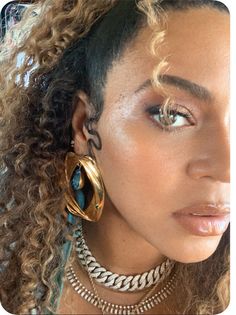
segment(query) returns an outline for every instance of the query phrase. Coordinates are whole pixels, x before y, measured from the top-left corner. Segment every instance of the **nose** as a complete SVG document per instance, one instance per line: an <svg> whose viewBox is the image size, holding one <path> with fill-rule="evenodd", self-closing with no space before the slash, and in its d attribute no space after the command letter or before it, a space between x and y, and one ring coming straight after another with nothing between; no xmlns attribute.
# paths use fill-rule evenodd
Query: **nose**
<svg viewBox="0 0 236 315"><path fill-rule="evenodd" d="M196 158L191 159L188 165L187 169L188 175L195 179L199 179L205 177L211 178L212 180L226 183L230 183L230 147L229 124L219 124L212 130L206 133L201 135L202 139L197 154L195 153Z"/></svg>

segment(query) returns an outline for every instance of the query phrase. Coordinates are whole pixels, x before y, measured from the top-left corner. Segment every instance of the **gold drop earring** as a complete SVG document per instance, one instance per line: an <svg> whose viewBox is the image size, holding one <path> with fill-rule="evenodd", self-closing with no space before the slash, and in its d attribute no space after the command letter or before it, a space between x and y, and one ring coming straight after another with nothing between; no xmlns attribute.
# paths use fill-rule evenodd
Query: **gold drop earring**
<svg viewBox="0 0 236 315"><path fill-rule="evenodd" d="M94 159L87 155L81 156L71 151L67 153L65 160L65 177L66 193L65 191L66 206L69 211L72 215L77 216L89 221L98 221L102 215L102 211L104 206L105 190L103 182L100 171L98 168ZM74 140L71 141L71 146L74 147Z"/></svg>

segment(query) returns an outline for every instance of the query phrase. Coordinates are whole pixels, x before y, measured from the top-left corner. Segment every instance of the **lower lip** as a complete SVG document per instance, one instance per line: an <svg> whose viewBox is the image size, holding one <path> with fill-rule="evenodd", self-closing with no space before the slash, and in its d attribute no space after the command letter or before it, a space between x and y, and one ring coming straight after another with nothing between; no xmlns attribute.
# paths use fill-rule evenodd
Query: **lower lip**
<svg viewBox="0 0 236 315"><path fill-rule="evenodd" d="M174 217L181 226L194 235L203 236L215 236L223 234L226 230L228 226L229 222L229 214L222 215L216 216L197 216L189 214L180 214L176 213L175 212Z"/></svg>

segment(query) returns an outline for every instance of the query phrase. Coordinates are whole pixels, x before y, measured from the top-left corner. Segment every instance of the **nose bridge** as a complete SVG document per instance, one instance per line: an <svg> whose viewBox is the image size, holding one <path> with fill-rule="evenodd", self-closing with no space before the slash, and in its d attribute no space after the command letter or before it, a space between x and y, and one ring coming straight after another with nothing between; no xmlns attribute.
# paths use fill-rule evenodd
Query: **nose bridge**
<svg viewBox="0 0 236 315"><path fill-rule="evenodd" d="M210 177L216 181L226 182L230 182L230 140L229 123L225 121L221 120L221 122L216 122L210 126L204 132L200 137L199 145L197 147L197 153L195 150L195 157L190 162L188 166L188 172L190 176L196 179L203 177Z"/></svg>
<svg viewBox="0 0 236 315"><path fill-rule="evenodd" d="M219 177L222 177L222 181L230 182L230 177L230 141L229 124L227 124L224 120L224 123L218 125L219 130L216 130L216 137L213 143L213 155L215 151L216 157L218 153L219 155L220 156L216 159L216 163L215 167L218 169L219 173Z"/></svg>

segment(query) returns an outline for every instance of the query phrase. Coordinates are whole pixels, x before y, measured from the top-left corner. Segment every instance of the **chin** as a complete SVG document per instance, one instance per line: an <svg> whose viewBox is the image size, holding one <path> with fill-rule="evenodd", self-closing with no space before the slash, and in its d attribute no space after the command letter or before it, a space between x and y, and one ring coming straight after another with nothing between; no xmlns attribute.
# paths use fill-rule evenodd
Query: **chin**
<svg viewBox="0 0 236 315"><path fill-rule="evenodd" d="M199 237L193 238L190 242L190 240L183 241L179 246L175 246L176 249L172 251L169 255L165 255L169 258L181 263L197 263L206 260L216 251L220 241L221 237L211 236L213 237L203 237L197 238Z"/></svg>

